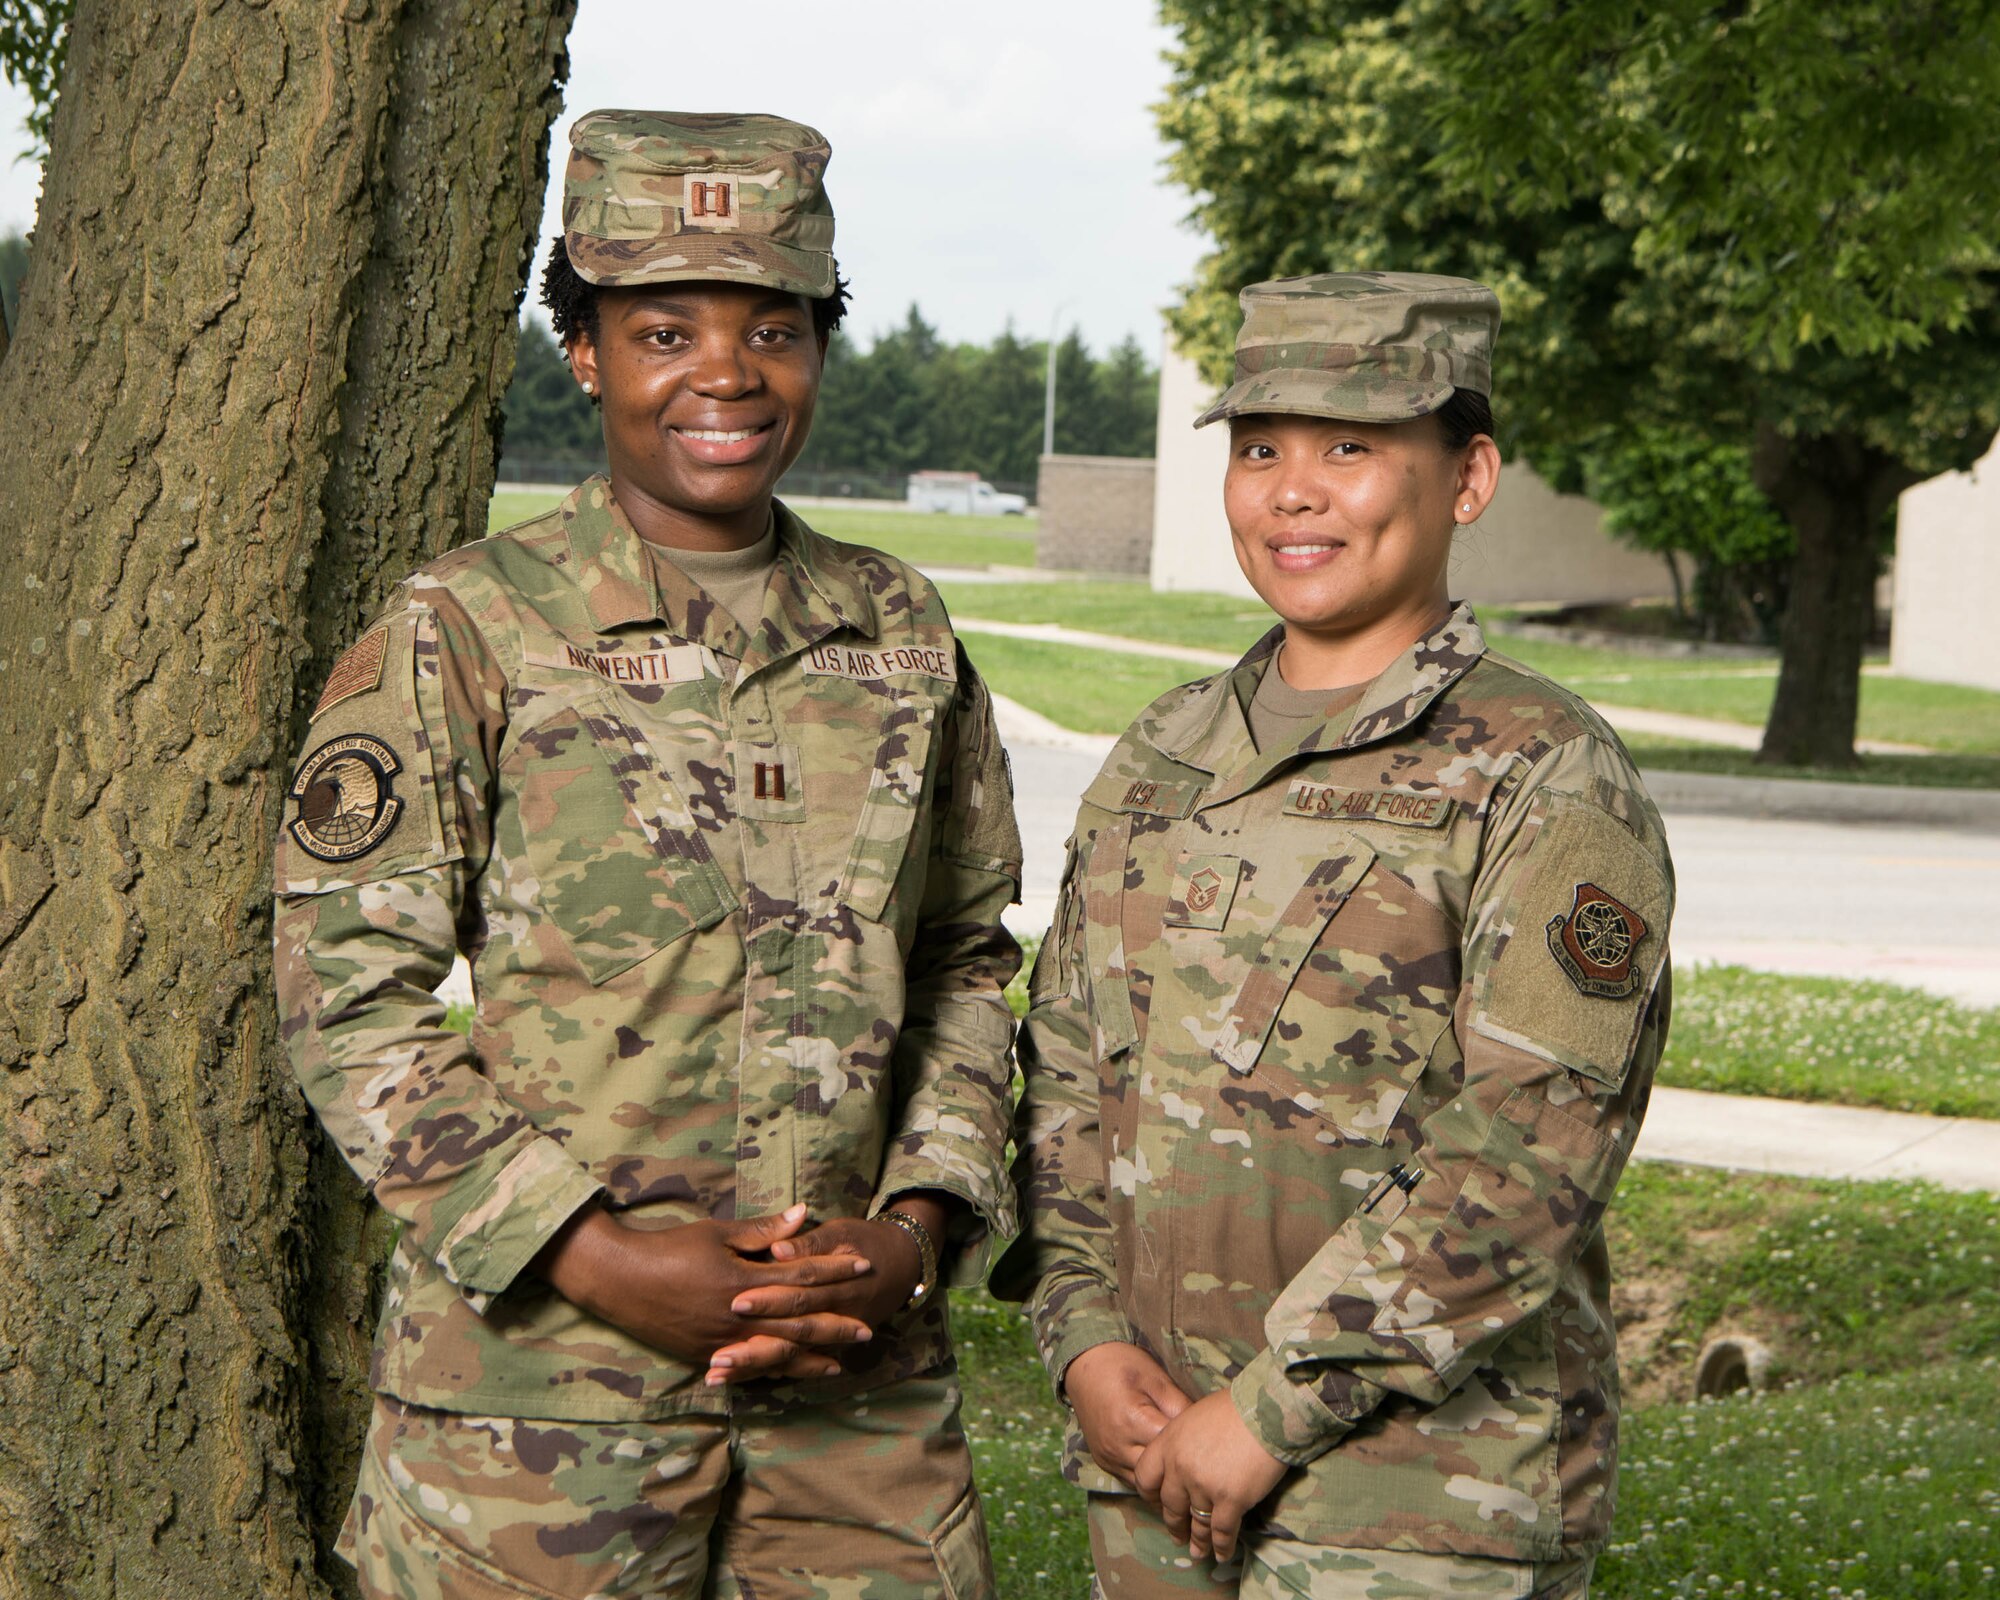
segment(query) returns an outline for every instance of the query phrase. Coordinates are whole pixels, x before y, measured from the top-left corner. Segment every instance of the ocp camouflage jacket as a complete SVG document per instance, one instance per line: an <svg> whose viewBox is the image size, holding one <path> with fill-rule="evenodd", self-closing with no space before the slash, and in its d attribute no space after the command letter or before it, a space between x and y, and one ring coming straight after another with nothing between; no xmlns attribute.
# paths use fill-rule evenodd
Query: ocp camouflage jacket
<svg viewBox="0 0 2000 1600"><path fill-rule="evenodd" d="M521 1416L614 1421L728 1406L692 1369L589 1317L522 1269L593 1195L640 1226L765 1214L804 1200L818 1218L871 1214L901 1191L941 1188L965 1198L974 1222L948 1259L957 1281L978 1281L989 1249L1016 1228L1004 1163L1010 1020L1001 994L1020 957L999 916L1017 889L1021 852L988 695L963 658L935 590L895 559L825 539L779 507L778 558L761 618L746 630L672 565L649 558L602 479L589 480L552 513L447 555L416 574L328 680L288 802L277 857L277 976L285 1037L305 1090L342 1154L401 1225L372 1374L376 1388L418 1405ZM942 1295L856 1351L849 1376L797 1388L820 1398L935 1367L949 1351ZM464 949L478 1000L470 1039L446 1030L434 990Z"/></svg>
<svg viewBox="0 0 2000 1600"><path fill-rule="evenodd" d="M1261 1515L1290 1536L1329 1544L1543 1560L1597 1546L1609 1519L1619 1399L1601 1218L1634 1140L1666 1029L1671 872L1659 818L1617 738L1577 697L1487 649L1464 607L1370 684L1353 713L1260 755L1243 715L1281 635L1269 635L1233 670L1166 694L1132 725L1084 796L1056 918L1032 976L1032 1008L1019 1042L1025 1089L1017 1124L1026 1231L995 1277L1001 1293L1027 1294L1051 1375L1096 1342L1133 1340L1197 1398L1225 1386L1259 1441L1293 1468ZM1072 1438L1065 1469L1088 1488L1120 1493Z"/></svg>

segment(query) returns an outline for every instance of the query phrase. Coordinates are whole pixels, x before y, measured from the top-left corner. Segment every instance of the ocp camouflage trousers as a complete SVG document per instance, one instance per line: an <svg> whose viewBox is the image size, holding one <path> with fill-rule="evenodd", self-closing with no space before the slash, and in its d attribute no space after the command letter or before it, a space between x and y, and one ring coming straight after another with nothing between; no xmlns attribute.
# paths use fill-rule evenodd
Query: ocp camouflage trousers
<svg viewBox="0 0 2000 1600"><path fill-rule="evenodd" d="M367 1600L870 1600L996 1600L986 1534L962 1427L956 1379L927 1376L826 1405L771 1404L737 1394L732 1412L651 1422L571 1423L445 1413L379 1397L340 1551L355 1564Z"/></svg>
<svg viewBox="0 0 2000 1600"><path fill-rule="evenodd" d="M1587 1600L1593 1558L1537 1563L1464 1556L1332 1547L1256 1533L1247 1534L1235 1559L1225 1564L1193 1560L1146 1504L1132 1495L1090 1495L1088 1518L1096 1577L1092 1596L1103 1600L1338 1600Z"/></svg>

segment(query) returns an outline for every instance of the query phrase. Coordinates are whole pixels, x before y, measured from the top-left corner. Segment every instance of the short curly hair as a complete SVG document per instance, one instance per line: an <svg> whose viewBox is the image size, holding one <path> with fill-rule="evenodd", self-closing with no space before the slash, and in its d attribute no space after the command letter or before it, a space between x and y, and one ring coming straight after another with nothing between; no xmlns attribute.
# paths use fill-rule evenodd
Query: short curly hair
<svg viewBox="0 0 2000 1600"><path fill-rule="evenodd" d="M548 311L556 338L566 349L572 337L580 333L595 341L598 333L598 287L578 275L567 254L562 235L553 236L550 258L542 278L540 300ZM845 316L850 296L848 281L836 275L834 291L828 296L808 299L816 335L825 338L838 328Z"/></svg>

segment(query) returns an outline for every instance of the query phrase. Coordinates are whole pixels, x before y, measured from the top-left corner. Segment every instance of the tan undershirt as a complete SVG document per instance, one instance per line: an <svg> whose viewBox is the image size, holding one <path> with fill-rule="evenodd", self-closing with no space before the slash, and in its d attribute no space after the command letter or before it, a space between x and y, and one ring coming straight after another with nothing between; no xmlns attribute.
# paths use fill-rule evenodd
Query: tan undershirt
<svg viewBox="0 0 2000 1600"><path fill-rule="evenodd" d="M774 522L754 545L735 550L709 551L647 545L654 557L672 564L721 605L746 632L753 631L762 615L764 593L776 562L777 536Z"/></svg>
<svg viewBox="0 0 2000 1600"><path fill-rule="evenodd" d="M1304 736L1308 726L1345 720L1358 704L1366 685L1359 684L1327 689L1297 690L1285 682L1275 659L1268 666L1247 709L1247 719L1253 743L1261 753L1295 742Z"/></svg>

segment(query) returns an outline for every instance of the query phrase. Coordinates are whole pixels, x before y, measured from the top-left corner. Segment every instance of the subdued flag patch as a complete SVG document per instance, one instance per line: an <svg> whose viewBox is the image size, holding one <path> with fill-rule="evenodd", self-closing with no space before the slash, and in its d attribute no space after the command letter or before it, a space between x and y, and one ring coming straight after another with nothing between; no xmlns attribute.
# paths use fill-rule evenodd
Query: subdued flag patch
<svg viewBox="0 0 2000 1600"><path fill-rule="evenodd" d="M344 700L372 691L379 685L386 654L388 631L387 627L378 627L363 636L341 656L327 680L312 714L312 721Z"/></svg>

